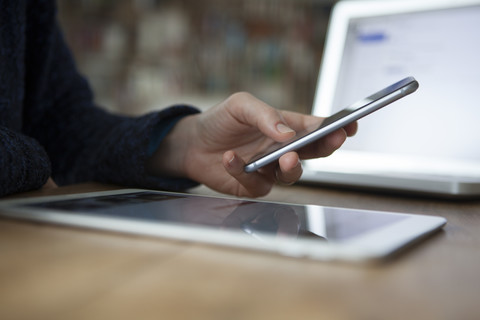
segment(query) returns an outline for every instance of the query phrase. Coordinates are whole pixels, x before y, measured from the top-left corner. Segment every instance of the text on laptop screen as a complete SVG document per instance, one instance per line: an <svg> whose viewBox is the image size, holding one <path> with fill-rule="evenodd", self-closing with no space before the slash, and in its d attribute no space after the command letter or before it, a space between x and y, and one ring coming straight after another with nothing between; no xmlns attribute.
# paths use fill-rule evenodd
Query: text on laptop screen
<svg viewBox="0 0 480 320"><path fill-rule="evenodd" d="M428 157L457 158L467 160L480 160L480 132L477 128L480 123L480 100L477 93L480 89L480 6L467 7L371 17L355 18L350 20L333 101L333 113L385 86L407 76L413 76L420 82L420 88L414 95L360 121L360 129L356 137L348 141L343 147L348 150L366 150L390 154L419 155Z"/></svg>

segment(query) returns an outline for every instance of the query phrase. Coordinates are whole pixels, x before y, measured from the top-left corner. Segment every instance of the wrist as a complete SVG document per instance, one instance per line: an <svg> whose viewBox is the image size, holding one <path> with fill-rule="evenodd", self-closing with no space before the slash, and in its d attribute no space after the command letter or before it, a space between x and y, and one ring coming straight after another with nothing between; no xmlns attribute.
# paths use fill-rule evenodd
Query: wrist
<svg viewBox="0 0 480 320"><path fill-rule="evenodd" d="M159 144L157 148L147 161L147 170L150 174L158 176L169 177L189 178L186 168L186 160L194 134L195 126L195 119L197 115L189 115L178 120L170 131L165 136Z"/></svg>

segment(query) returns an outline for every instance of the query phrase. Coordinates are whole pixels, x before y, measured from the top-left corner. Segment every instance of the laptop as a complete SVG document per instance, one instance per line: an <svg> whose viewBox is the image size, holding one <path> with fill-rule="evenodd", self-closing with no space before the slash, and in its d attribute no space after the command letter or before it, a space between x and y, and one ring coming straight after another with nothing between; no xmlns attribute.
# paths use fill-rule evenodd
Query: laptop
<svg viewBox="0 0 480 320"><path fill-rule="evenodd" d="M413 193L455 198L480 196L480 101L478 94L480 90L480 0L437 1L429 0L351 1L339 1L334 7L331 15L324 54L318 80L312 113L318 116L328 116L394 82L408 76L414 76L421 85L417 92L359 121L359 130L356 136L348 139L342 148L329 157L305 161L302 182L342 187L369 189L392 192Z"/></svg>

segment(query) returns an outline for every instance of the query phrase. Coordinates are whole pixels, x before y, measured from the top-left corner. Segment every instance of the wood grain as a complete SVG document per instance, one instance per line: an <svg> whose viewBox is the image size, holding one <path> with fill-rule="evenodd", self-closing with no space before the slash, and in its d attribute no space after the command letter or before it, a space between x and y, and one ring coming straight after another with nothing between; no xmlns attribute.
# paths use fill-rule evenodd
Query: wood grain
<svg viewBox="0 0 480 320"><path fill-rule="evenodd" d="M450 201L438 199L402 197L297 186L287 187L276 187L266 199L294 203L305 203L443 216L449 220L444 230L383 263L364 265L326 263L234 249L183 242L21 222L0 219L0 319L361 319L479 319L480 267L480 201ZM85 184L54 190L47 193L68 193L107 189L112 187L93 184ZM193 193L216 194L204 187L193 189ZM31 197L45 192L27 194Z"/></svg>

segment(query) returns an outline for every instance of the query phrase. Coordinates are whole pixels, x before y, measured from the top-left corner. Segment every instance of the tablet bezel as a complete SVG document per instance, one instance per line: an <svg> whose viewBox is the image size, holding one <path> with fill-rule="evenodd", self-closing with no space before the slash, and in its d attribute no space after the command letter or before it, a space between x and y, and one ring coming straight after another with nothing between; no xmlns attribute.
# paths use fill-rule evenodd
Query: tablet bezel
<svg viewBox="0 0 480 320"><path fill-rule="evenodd" d="M445 225L446 219L442 217L340 208L341 210L380 213L390 215L396 215L400 214L408 218L374 230L345 242L329 244L304 238L282 238L262 233L262 242L242 231L219 229L203 226L196 226L166 222L153 223L128 218L108 217L78 212L74 215L60 211L29 207L20 207L26 204L93 197L117 195L141 192L151 192L184 197L199 197L219 199L253 201L248 199L198 195L140 189L123 189L118 190L84 193L67 195L24 198L0 201L0 216L9 218L91 229L180 240L262 251L273 252L292 257L303 257L326 261L373 261L385 258L407 245L420 238L427 236ZM304 205L256 200L254 202L302 206ZM329 208L315 205L306 205L321 208Z"/></svg>

